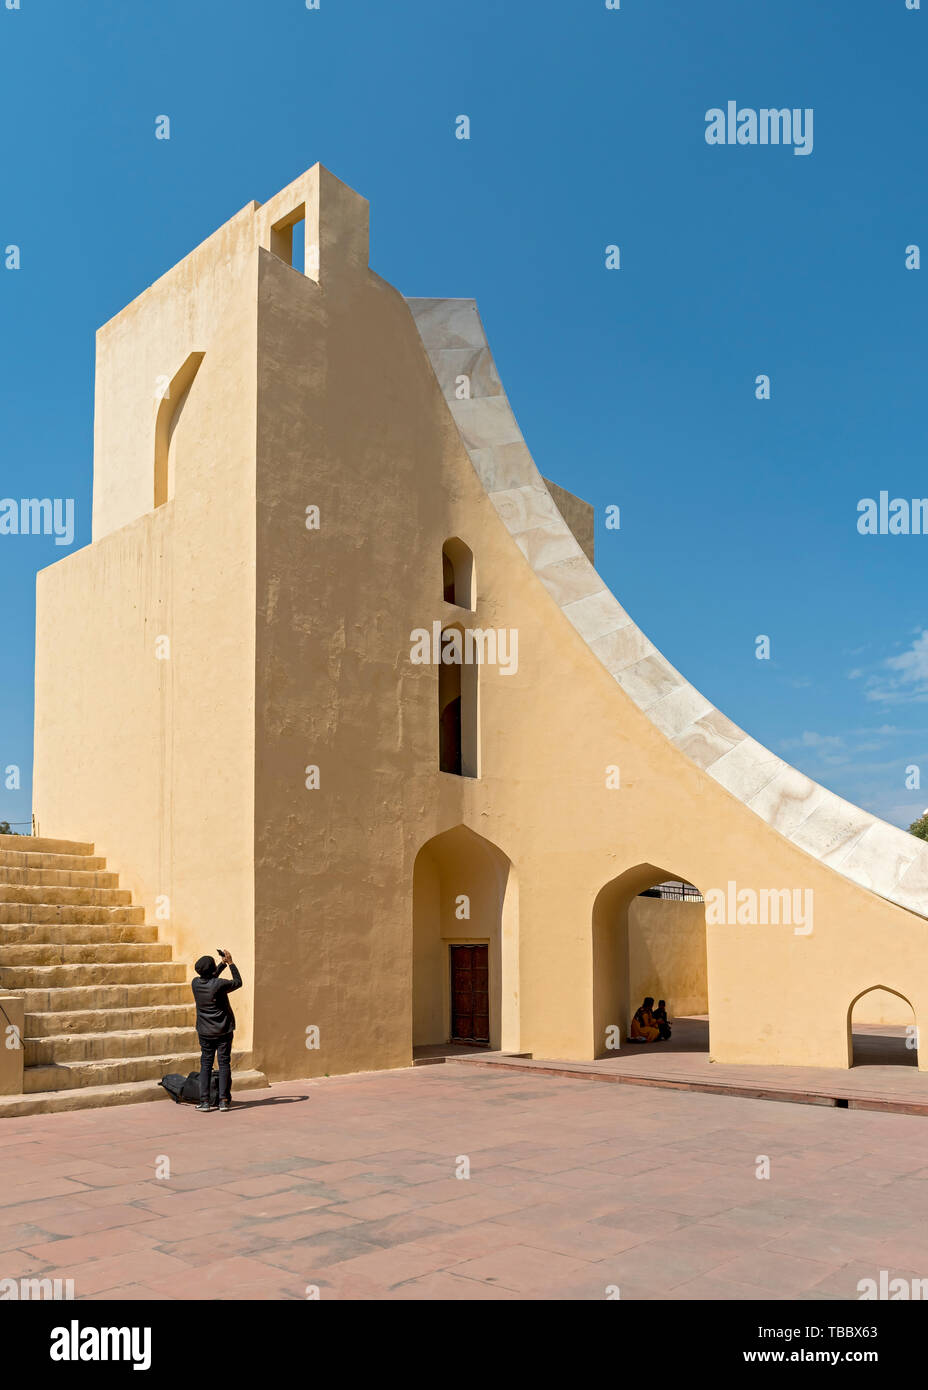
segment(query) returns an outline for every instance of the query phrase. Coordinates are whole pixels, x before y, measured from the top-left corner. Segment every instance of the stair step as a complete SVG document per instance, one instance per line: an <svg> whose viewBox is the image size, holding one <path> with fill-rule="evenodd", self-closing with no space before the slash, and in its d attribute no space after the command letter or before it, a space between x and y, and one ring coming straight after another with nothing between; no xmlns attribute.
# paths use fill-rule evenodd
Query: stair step
<svg viewBox="0 0 928 1390"><path fill-rule="evenodd" d="M133 942L96 944L20 943L12 945L3 944L0 937L0 968L17 967L21 970L36 966L76 964L97 965L151 963L172 963L172 949L169 943L141 943Z"/></svg>
<svg viewBox="0 0 928 1390"><path fill-rule="evenodd" d="M76 856L93 856L94 845L90 843L31 836L0 835L0 850L27 850L31 852L65 854Z"/></svg>
<svg viewBox="0 0 928 1390"><path fill-rule="evenodd" d="M146 1005L192 1004L192 995L189 983L146 983L142 984L101 984L49 989L27 988L15 991L23 998L26 1013L56 1013L73 1010L90 1010L134 1008Z"/></svg>
<svg viewBox="0 0 928 1390"><path fill-rule="evenodd" d="M115 906L111 907L63 904L59 905L0 902L0 922L13 924L32 923L104 924L110 922L133 923L142 924L144 920L144 908L140 906Z"/></svg>
<svg viewBox="0 0 928 1390"><path fill-rule="evenodd" d="M27 1068L61 1063L94 1062L109 1059L124 1059L165 1054L186 1054L198 1052L199 1045L195 1029L191 1024L187 1026L150 1029L118 1030L72 1034L54 1034L38 1037L24 1036L24 1060Z"/></svg>
<svg viewBox="0 0 928 1390"><path fill-rule="evenodd" d="M96 870L58 869L50 868L11 867L3 864L0 856L0 883L7 885L70 887L82 887L94 889L118 889L118 874Z"/></svg>
<svg viewBox="0 0 928 1390"><path fill-rule="evenodd" d="M168 1093L155 1081L145 1080L113 1085L101 1085L77 1089L52 1091L16 1096L0 1096L0 1118L147 1102L170 1100ZM264 1073L251 1069L237 1072L233 1069L232 1078L233 1106L239 1092L267 1088L268 1082ZM199 1119L193 1107L185 1106L193 1118Z"/></svg>
<svg viewBox="0 0 928 1390"><path fill-rule="evenodd" d="M198 1046L195 1051L170 1051L160 1054L150 1052L146 1055L85 1061L62 1061L25 1067L23 1074L23 1093L27 1095L42 1091L55 1091L158 1079L169 1073L187 1074L200 1068L200 1052ZM250 1068L251 1054L233 1051L233 1067L245 1070Z"/></svg>
<svg viewBox="0 0 928 1390"><path fill-rule="evenodd" d="M83 945L128 943L135 944L150 944L158 941L158 928L153 925L130 925L115 923L86 925L61 923L0 924L0 946L17 945Z"/></svg>
<svg viewBox="0 0 928 1390"><path fill-rule="evenodd" d="M49 906L88 906L113 907L131 905L132 895L128 890L113 888L95 888L84 886L24 885L0 882L0 904L31 904Z"/></svg>
<svg viewBox="0 0 928 1390"><path fill-rule="evenodd" d="M76 871L103 871L106 867L106 861L104 857L68 854L62 854L13 850L8 848L0 848L0 868L14 868L34 870ZM18 842L25 845L30 845L36 842L30 838L22 837ZM4 844L11 837L0 837Z"/></svg>
<svg viewBox="0 0 928 1390"><path fill-rule="evenodd" d="M56 1012L24 1013L24 1037L35 1040L43 1037L90 1034L105 1034L109 1032L193 1028L195 1021L195 1008L188 990L185 1003L145 1004L134 1007L85 1008L67 1009Z"/></svg>
<svg viewBox="0 0 928 1390"><path fill-rule="evenodd" d="M0 965L0 987L16 990L42 990L88 986L147 984L179 984L187 980L187 970L183 963L168 962L146 963L33 965L15 966Z"/></svg>

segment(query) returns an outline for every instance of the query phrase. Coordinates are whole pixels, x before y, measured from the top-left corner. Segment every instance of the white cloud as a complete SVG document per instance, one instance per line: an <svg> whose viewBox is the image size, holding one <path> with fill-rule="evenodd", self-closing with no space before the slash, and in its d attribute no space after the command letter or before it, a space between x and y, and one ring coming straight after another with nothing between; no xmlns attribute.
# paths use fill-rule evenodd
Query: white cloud
<svg viewBox="0 0 928 1390"><path fill-rule="evenodd" d="M804 748L822 750L844 748L844 742L841 737L823 735L813 731L804 731L800 738L786 739L781 742L781 747L785 749L796 748Z"/></svg>
<svg viewBox="0 0 928 1390"><path fill-rule="evenodd" d="M918 703L928 701L928 630L921 630L910 647L899 655L888 658L882 663L886 674L872 676L868 679L865 694L868 701L887 704Z"/></svg>

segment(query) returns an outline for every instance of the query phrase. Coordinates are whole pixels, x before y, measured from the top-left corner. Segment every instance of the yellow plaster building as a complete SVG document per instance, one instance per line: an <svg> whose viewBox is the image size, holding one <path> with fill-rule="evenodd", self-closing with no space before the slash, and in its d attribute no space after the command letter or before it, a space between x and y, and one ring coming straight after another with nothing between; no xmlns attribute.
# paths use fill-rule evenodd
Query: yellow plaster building
<svg viewBox="0 0 928 1390"><path fill-rule="evenodd" d="M629 914L650 912L656 994L708 995L711 1057L722 1062L849 1066L851 1005L869 990L864 1016L893 1023L928 1017L928 845L842 801L757 744L683 679L624 612L592 565L592 509L539 475L507 401L473 301L406 299L368 267L368 204L318 164L265 204L250 203L98 332L92 542L38 576L33 857L53 841L77 841L118 879L161 964L187 999L190 961L219 944L232 950L247 983L236 999L243 1066L272 1079L409 1065L415 1047L463 1036L537 1057L595 1059L626 1031L640 969L630 984ZM705 944L689 935L682 983L643 889L669 876L695 884L706 898ZM52 991L94 987L35 972L80 968L56 955L29 976L0 972L7 997L27 991L26 1012L81 1013L81 997L58 1009ZM171 1027L155 995L132 997L125 959L112 959L126 1031ZM294 227L305 236L305 272L290 263Z"/></svg>

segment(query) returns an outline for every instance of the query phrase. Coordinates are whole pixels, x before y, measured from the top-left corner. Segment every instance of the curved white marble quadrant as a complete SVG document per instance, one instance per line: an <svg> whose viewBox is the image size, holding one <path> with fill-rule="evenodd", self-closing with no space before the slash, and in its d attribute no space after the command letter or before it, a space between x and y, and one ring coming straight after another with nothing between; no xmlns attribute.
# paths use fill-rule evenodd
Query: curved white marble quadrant
<svg viewBox="0 0 928 1390"><path fill-rule="evenodd" d="M921 916L928 916L928 844L839 798L763 747L721 713L664 658L618 603L569 530L532 459L506 397L474 300L407 299L437 378L477 474L506 527L549 594L617 683L676 747L786 839L856 883ZM456 383L464 375L470 379L470 399L456 400Z"/></svg>

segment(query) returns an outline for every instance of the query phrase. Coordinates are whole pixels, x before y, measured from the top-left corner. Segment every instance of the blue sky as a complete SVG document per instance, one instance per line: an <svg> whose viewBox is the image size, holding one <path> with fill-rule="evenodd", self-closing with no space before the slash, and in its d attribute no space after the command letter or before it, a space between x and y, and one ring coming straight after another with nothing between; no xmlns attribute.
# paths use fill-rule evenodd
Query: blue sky
<svg viewBox="0 0 928 1390"><path fill-rule="evenodd" d="M857 534L859 498L928 496L925 326L928 271L905 270L905 246L928 246L925 70L928 12L886 0L622 0L619 12L593 0L323 0L317 12L290 0L38 0L0 1L0 245L21 247L21 269L0 269L0 496L74 497L77 547L90 541L94 330L253 197L262 201L319 159L372 202L372 267L408 295L476 297L514 410L541 471L597 505L598 568L634 618L689 680L754 736L842 795L904 826L928 805L928 626L924 594L928 536ZM3 601L0 767L22 766L22 790L0 789L0 820L29 821L35 572L66 553L45 536L0 536L0 591ZM814 110L814 149L803 158L784 146L708 146L705 113L732 100L741 108L794 107ZM906 790L906 766L919 765L926 790ZM622 508L618 532L601 525L608 504ZM155 140L155 118L170 115L171 141ZM471 117L471 140L455 139L457 115ZM607 245L621 247L621 270L605 269ZM771 399L755 399L755 378L770 375ZM770 636L771 660L755 659L757 636Z"/></svg>

